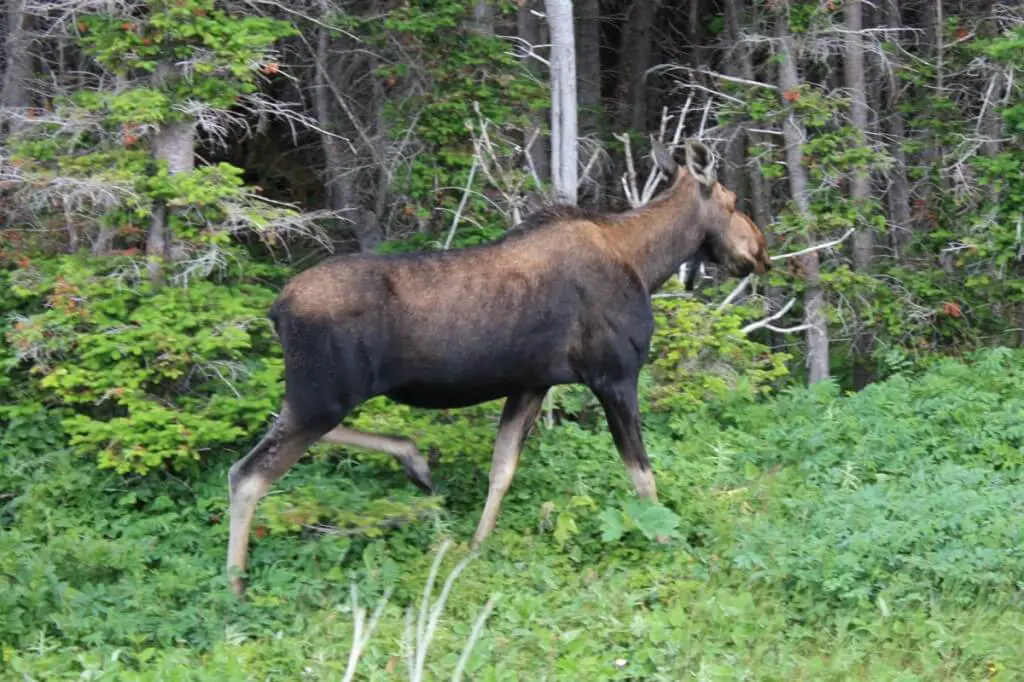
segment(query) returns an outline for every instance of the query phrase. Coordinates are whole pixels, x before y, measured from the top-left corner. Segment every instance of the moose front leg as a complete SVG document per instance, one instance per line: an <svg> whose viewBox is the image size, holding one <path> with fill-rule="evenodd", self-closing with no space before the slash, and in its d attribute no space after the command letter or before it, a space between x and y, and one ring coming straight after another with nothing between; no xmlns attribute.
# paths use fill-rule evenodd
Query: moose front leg
<svg viewBox="0 0 1024 682"><path fill-rule="evenodd" d="M655 481L643 441L636 385L635 381L621 381L593 391L602 404L616 447L639 496L657 501L657 495Z"/></svg>
<svg viewBox="0 0 1024 682"><path fill-rule="evenodd" d="M489 488L486 503L472 542L474 548L479 546L495 527L497 517L502 500L509 487L517 466L522 447L539 414L547 388L512 395L507 398L503 409L497 434L489 477Z"/></svg>

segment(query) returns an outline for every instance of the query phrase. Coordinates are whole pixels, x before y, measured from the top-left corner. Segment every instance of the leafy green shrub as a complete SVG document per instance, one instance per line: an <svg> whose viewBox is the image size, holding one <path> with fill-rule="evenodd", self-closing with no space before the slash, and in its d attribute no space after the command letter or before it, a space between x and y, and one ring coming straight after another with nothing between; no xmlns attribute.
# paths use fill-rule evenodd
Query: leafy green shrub
<svg viewBox="0 0 1024 682"><path fill-rule="evenodd" d="M750 400L769 392L774 382L789 374L785 363L790 356L783 353L772 353L769 348L751 339L741 331L746 310L735 307L715 311L699 301L680 298L654 299L655 334L652 340L651 365L653 384L648 394L652 409L676 413L693 411L706 403L718 400Z"/></svg>
<svg viewBox="0 0 1024 682"><path fill-rule="evenodd" d="M784 514L756 521L738 548L734 559L742 570L754 571L754 579L776 582L784 589L835 601L872 602L880 598L894 606L930 603L938 594L968 604L980 595L1020 591L1024 582L1024 483L989 471L947 464L853 489L826 488L786 499Z"/></svg>
<svg viewBox="0 0 1024 682"><path fill-rule="evenodd" d="M281 367L277 345L265 315L275 293L258 285L197 282L187 289L165 287L157 293L112 275L109 264L68 257L20 270L11 277L14 294L24 299L25 309L37 311L20 317L6 337L8 342L29 365L48 404L74 408L61 424L78 452L98 459L100 466L142 473L169 463L178 467L198 459L202 452L232 444L259 431L271 412L277 409L281 393Z"/></svg>
<svg viewBox="0 0 1024 682"><path fill-rule="evenodd" d="M9 154L25 180L14 192L30 205L29 193L70 181L100 188L87 198L70 201L53 200L64 212L45 208L35 213L37 219L72 225L71 251L88 235L105 234L111 249L132 253L146 248L145 228L161 205L168 209L167 236L185 251L201 252L201 258L178 276L187 278L223 265L237 254L226 255L235 233L247 231L273 243L283 231L310 233L308 222L287 206L258 199L259 189L243 184L243 169L225 162L172 171L159 147L157 131L178 124L184 130L209 129L208 122L219 118L217 136L228 133L222 122L242 122L232 107L260 108L259 79L279 72L272 45L279 39L297 34L294 24L266 17L234 16L213 0L146 0L129 9L112 6L78 14L64 29L72 35L78 47L103 70L101 81L116 74L127 86L113 90L83 86L49 100L45 120L14 132L8 142ZM28 243L21 237L2 239L24 256ZM59 238L50 237L47 252L63 252ZM150 253L150 266L156 268L157 255Z"/></svg>
<svg viewBox="0 0 1024 682"><path fill-rule="evenodd" d="M602 541L615 542L628 532L638 529L649 541L659 537L670 538L677 535L676 528L680 518L665 507L639 499L633 499L626 503L622 510L606 509L600 516L602 527Z"/></svg>
<svg viewBox="0 0 1024 682"><path fill-rule="evenodd" d="M901 376L873 385L841 402L835 385L827 381L808 390L796 389L785 392L777 401L731 411L727 419L736 427L733 433L750 463L762 468L780 464L797 465L813 477L840 480L855 476L859 482L873 482L878 476L913 471L925 464L954 463L969 467L985 464L996 469L1019 472L1024 464L1024 399L1018 389L1024 377L1024 355L1019 351L997 349L972 355L967 363L945 358L925 374L915 377Z"/></svg>
<svg viewBox="0 0 1024 682"><path fill-rule="evenodd" d="M920 376L897 376L844 399L832 382L789 391L772 402L730 411L727 420L732 426L716 438L734 454L732 484L743 501L746 520L728 531L728 554L739 568L813 603L870 603L880 598L887 604L927 603L936 598L967 602L984 594L1019 595L1024 582L1023 528L1019 521L1024 501L1024 408L1019 389L1024 373L1024 352L998 349L977 354L966 363L945 359Z"/></svg>

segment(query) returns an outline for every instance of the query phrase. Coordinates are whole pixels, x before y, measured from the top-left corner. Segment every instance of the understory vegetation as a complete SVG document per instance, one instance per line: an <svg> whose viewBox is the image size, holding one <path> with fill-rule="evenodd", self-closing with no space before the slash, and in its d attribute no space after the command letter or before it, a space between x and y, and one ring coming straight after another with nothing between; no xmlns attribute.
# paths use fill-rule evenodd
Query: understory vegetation
<svg viewBox="0 0 1024 682"><path fill-rule="evenodd" d="M924 373L900 373L855 395L841 395L832 381L786 391L771 400L722 399L684 416L653 411L645 429L664 507L637 504L609 437L600 423L555 419L532 436L494 536L455 581L425 661L426 680L450 677L481 608L492 596L497 600L465 668L470 679L948 680L1017 679L1023 674L1024 482L1022 475L1024 353L996 348L961 361L941 360ZM487 442L464 438L460 424L432 426L439 450L454 456L435 467L438 497L421 496L385 456L322 446L278 484L258 513L248 602L234 601L222 570L227 537L225 475L240 450L223 449L185 474L121 475L89 465L62 443L60 422L49 412L16 416L5 431L0 484L0 637L5 674L18 679L186 680L339 679L348 662L353 626L349 583L355 583L362 606L372 611L386 590L394 590L361 659L358 679L407 679L404 607L416 607L440 543L451 540L437 583L463 558L486 491ZM648 539L656 533L672 536L666 545Z"/></svg>

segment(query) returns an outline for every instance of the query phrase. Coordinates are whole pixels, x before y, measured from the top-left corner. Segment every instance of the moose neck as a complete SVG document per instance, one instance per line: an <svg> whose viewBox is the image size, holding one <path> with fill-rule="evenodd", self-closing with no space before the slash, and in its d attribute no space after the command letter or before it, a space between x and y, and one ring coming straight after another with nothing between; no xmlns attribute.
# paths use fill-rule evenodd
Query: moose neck
<svg viewBox="0 0 1024 682"><path fill-rule="evenodd" d="M613 238L641 278L648 292L655 291L677 272L682 263L690 259L697 251L703 239L703 227L700 223L700 215L697 183L684 171L668 189L646 205L620 215L614 223Z"/></svg>

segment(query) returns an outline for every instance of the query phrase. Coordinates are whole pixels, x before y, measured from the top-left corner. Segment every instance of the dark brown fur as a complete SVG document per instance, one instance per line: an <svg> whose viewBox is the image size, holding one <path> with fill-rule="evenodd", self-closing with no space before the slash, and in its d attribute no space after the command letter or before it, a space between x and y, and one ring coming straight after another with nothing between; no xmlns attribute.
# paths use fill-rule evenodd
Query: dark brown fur
<svg viewBox="0 0 1024 682"><path fill-rule="evenodd" d="M475 542L488 534L518 458L519 449L549 386L582 382L596 394L605 409L612 435L641 495L654 496L654 484L641 436L635 384L654 330L649 295L695 253L726 266L736 275L765 271L769 264L762 234L746 217L734 212L735 196L716 182L699 182L700 170L692 160L685 169L664 155L658 161L673 182L646 207L617 214L599 214L559 205L538 211L497 241L467 249L403 255L355 255L329 259L289 280L270 312L284 350L286 393L282 415L269 436L231 469L232 516L251 518L251 508L270 482L287 470L310 444L334 429L334 441L360 445L379 437L335 429L356 405L379 394L410 405L432 408L460 407L508 396L496 445L491 488ZM398 447L393 440L379 443L402 460L413 482L430 491L429 473L413 445ZM243 566L249 521L233 523L229 565Z"/></svg>

